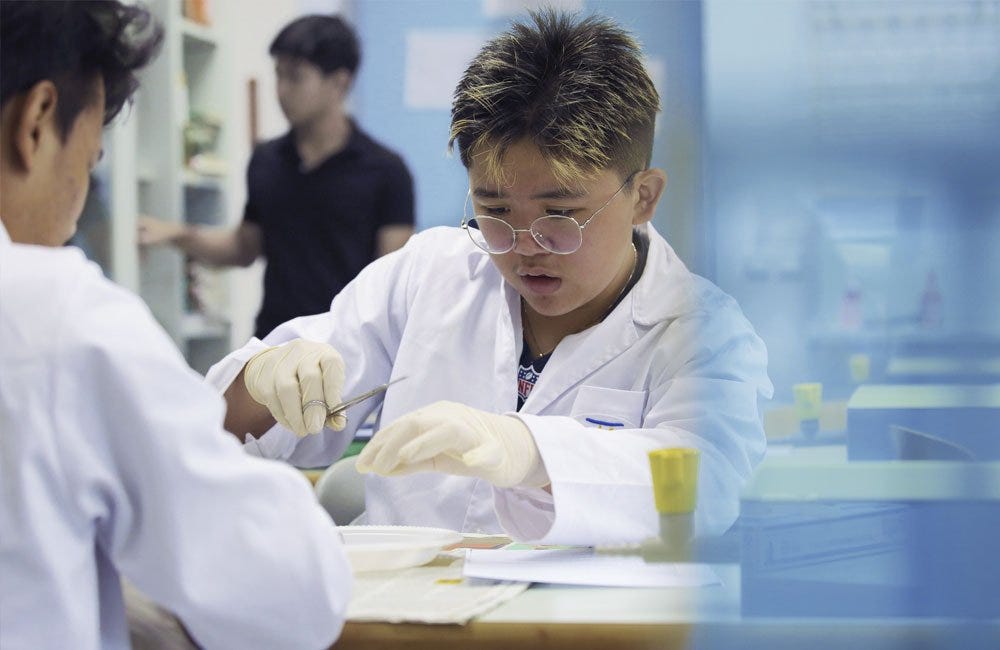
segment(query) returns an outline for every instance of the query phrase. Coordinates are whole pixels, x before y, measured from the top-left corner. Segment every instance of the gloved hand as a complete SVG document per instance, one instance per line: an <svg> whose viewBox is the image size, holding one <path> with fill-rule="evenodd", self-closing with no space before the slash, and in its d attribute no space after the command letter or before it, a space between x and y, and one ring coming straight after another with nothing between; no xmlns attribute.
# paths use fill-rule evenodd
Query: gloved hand
<svg viewBox="0 0 1000 650"><path fill-rule="evenodd" d="M325 405L332 406L340 403L345 374L343 359L336 349L327 344L301 339L297 339L279 346L271 347L258 353L247 362L244 369L244 383L251 397L268 409L277 421L300 437L320 432L325 424L332 429L341 430L347 425L346 415L342 412L328 418Z"/></svg>
<svg viewBox="0 0 1000 650"><path fill-rule="evenodd" d="M550 482L532 435L527 426L515 417L488 413L454 402L440 401L403 416L376 433L359 455L356 466L359 472L395 476L431 471L483 478L499 487L543 487Z"/></svg>

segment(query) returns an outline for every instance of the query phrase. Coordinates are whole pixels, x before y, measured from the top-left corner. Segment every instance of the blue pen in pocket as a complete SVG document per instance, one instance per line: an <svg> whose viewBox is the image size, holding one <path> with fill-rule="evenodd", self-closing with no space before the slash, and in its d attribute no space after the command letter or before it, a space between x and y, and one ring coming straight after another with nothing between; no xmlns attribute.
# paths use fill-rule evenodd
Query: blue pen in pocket
<svg viewBox="0 0 1000 650"><path fill-rule="evenodd" d="M624 427L624 423L612 421L596 419L597 418L586 417L585 421L596 426L597 428L610 430Z"/></svg>

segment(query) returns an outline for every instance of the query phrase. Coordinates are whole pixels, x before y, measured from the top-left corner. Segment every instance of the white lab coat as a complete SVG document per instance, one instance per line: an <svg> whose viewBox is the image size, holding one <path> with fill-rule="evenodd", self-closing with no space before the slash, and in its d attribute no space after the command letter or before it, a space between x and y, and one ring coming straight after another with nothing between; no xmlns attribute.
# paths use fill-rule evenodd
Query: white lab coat
<svg viewBox="0 0 1000 650"><path fill-rule="evenodd" d="M658 532L647 452L660 447L693 446L701 450L696 524L701 533L722 532L738 513L738 491L764 454L765 442L758 411L758 396L771 396L764 346L733 300L709 282L690 273L662 237L649 227L650 247L646 267L638 283L602 323L562 340L518 415L532 431L552 484L552 495L538 489L496 489L482 480L427 472L400 478L366 477L366 523L440 526L465 531L506 532L514 537L550 543L589 544L640 540ZM214 366L207 377L221 390L229 385L247 359L263 347L299 337L328 342L342 353L346 364L345 396L405 375L385 393L380 424L437 400L453 400L497 414L516 409L516 376L522 340L519 298L490 261L458 227L429 229L413 237L403 249L373 262L333 300L330 313L295 319L277 328L262 342L255 339ZM300 440L278 424L250 446L262 455L285 459L298 466L319 466L337 459L377 399L348 410L350 422L345 432L326 431ZM596 429L586 418L623 424L616 430Z"/></svg>
<svg viewBox="0 0 1000 650"><path fill-rule="evenodd" d="M250 457L221 426L225 403L190 369L138 299L107 281L77 250L15 245L0 225L0 646L5 650L51 648L128 648L129 642L119 576L177 615L195 640L205 648L325 648L340 634L352 579L335 528L317 502L304 476L287 465Z"/></svg>

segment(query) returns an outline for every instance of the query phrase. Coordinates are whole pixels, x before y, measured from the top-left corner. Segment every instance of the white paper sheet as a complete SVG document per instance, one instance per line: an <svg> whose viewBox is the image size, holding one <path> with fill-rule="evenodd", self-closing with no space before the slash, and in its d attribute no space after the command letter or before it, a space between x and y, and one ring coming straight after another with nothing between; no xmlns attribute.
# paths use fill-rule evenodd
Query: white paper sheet
<svg viewBox="0 0 1000 650"><path fill-rule="evenodd" d="M721 584L720 578L709 565L690 563L647 563L639 556L597 555L589 548L522 550L468 550L463 567L463 575L472 578L574 585L629 587L691 587Z"/></svg>
<svg viewBox="0 0 1000 650"><path fill-rule="evenodd" d="M463 624L520 594L529 586L525 583L501 583L473 584L461 577L461 561L457 559L450 560L443 555L430 565L386 572L364 572L356 574L347 614L348 621L385 622L397 623L406 622L436 624Z"/></svg>

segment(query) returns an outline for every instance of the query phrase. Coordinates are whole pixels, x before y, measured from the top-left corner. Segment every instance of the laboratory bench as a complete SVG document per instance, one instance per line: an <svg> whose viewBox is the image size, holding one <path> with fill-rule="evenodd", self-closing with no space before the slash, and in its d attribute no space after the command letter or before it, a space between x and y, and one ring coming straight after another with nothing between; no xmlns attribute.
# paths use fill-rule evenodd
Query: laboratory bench
<svg viewBox="0 0 1000 650"><path fill-rule="evenodd" d="M842 602L820 598L806 580L816 578L816 573L795 575L747 560L747 541L751 535L784 534L781 527L768 531L773 521L757 524L744 518L760 507L770 509L796 503L811 507L832 495L851 501L867 500L870 490L885 491L885 498L897 505L912 486L918 501L931 495L933 484L957 486L956 476L967 476L973 484L960 491L968 496L972 487L992 504L988 513L980 502L976 515L963 519L949 516L961 541L990 538L972 529L979 524L994 532L1000 528L983 520L984 513L995 522L1000 491L1000 466L993 464L848 462L844 445L802 447L774 444L743 499L741 520L725 536L696 543L692 560L710 565L721 581L710 586L641 588L534 585L462 625L347 621L333 650L407 649L412 650L506 650L522 648L544 650L648 650L691 649L842 650L934 650L938 649L989 650L1000 648L1000 607L996 607L1000 584L990 542L963 548L975 573L943 585L951 590L935 604L946 607L951 595L968 596L960 584L984 575L989 584L978 592L988 604L972 616L926 615L879 615L866 608L867 592L853 584L833 584ZM937 558L951 546L948 536L937 536L933 546L922 549ZM940 528L938 519L914 519L921 537ZM885 511L864 513L864 517L898 517L898 513L876 504ZM877 572L858 572L855 564L853 575L871 581ZM816 583L819 590L832 588L828 575ZM787 489L790 484L802 486L801 496ZM794 602L800 611L793 614L787 604ZM823 540L837 535L822 533ZM825 603L837 605L824 611ZM850 532L840 523L840 532Z"/></svg>
<svg viewBox="0 0 1000 650"><path fill-rule="evenodd" d="M962 458L979 461L1000 459L1000 433L995 425L1000 419L1000 384L921 384L866 384L856 390L847 404L848 453L851 460L919 459L923 458L942 460Z"/></svg>
<svg viewBox="0 0 1000 650"><path fill-rule="evenodd" d="M945 355L900 355L889 358L884 374L886 383L913 384L983 384L1000 382L1000 356L991 355L972 357Z"/></svg>
<svg viewBox="0 0 1000 650"><path fill-rule="evenodd" d="M648 650L693 649L842 650L852 648L896 650L950 648L994 650L1000 646L1000 620L973 624L947 619L867 618L753 618L741 616L739 564L713 564L724 584L698 588L623 588L535 586L466 625L439 625L348 622L334 650L369 650L373 648L405 648L409 650L508 650L522 648L544 650Z"/></svg>
<svg viewBox="0 0 1000 650"><path fill-rule="evenodd" d="M900 598L904 608L916 591L910 586L897 591L879 584L879 571L857 571L859 563L839 556L816 565L830 570L815 583L815 595L806 580L816 578L815 572L782 576L771 572L770 567L747 560L748 540L768 534L751 516L760 507L780 507L782 500L761 499L774 492L768 478L783 482L790 470L807 476L832 467L854 473L847 477L846 494L865 494L869 476L907 467L874 463L858 467L848 463L845 445L806 446L772 445L766 471L743 505L746 514L722 537L699 540L692 549L693 561L709 564L722 583L698 587L631 588L536 585L464 625L442 625L348 621L335 650L374 648L507 650L515 647L548 650L640 650L695 649L840 650L851 648L898 650L947 648L994 650L1000 647L1000 610L995 618L979 609L974 620L945 616L875 615L876 610L865 610L869 601L878 607L877 597L857 596L868 589L851 582L872 582L876 591L890 600ZM799 591L800 612L792 613L794 601L768 589ZM885 513L866 512L863 517L899 517L892 508L873 504L868 509L886 509ZM857 603L840 603L822 611L829 597L854 597ZM878 559L861 553L859 559L877 569L886 569ZM840 561L846 581L832 575ZM979 469L996 476L996 468L983 467ZM808 491L822 492L822 486L811 486ZM834 477L829 489L840 490ZM990 576L997 571L981 565ZM839 533L850 532L839 522ZM814 504L807 494L802 503ZM915 473L929 468L915 465ZM959 595L950 583L950 594Z"/></svg>
<svg viewBox="0 0 1000 650"><path fill-rule="evenodd" d="M951 475L970 476L993 505L972 504L976 510L963 517L969 506L959 501L948 519L965 539L980 524L995 531L996 510L998 466L885 462L851 464L846 445L804 445L773 440L754 487L745 495L741 520L724 536L696 544L693 560L709 564L721 579L721 584L699 587L627 588L536 585L464 625L446 625L349 621L334 649L384 648L497 650L510 648L643 650L676 648L721 650L752 648L810 650L855 648L896 650L952 648L994 650L1000 647L1000 606L995 617L988 612L1000 592L986 593L985 606L976 606L959 581L916 578L916 585L894 583L901 571L871 554L893 549L903 561L902 576L913 570L914 550L898 546L892 522L904 521L925 540L919 551L933 551L937 557L950 545L945 537L925 533L940 526L940 504L924 502L930 484L956 485ZM787 538L786 522L751 519L756 511L780 514L789 506L799 509L781 516L802 518L801 510L820 522L809 533L825 540L840 535L845 545L853 534L867 535L873 523L886 534L885 549L865 548L863 554L828 548L832 555L808 571L772 570L771 559L759 563L740 556L761 540ZM926 599L925 614L896 613L911 607L936 583L947 589L941 597ZM997 575L981 551L965 550L981 576ZM942 614L952 596L962 597L973 617ZM814 510L823 493L838 497L841 503ZM805 486L800 497L787 489L789 483ZM931 563L935 572L952 565ZM913 496L908 493L910 484L920 485ZM827 519L832 527L822 532ZM935 480L937 469L945 473Z"/></svg>

